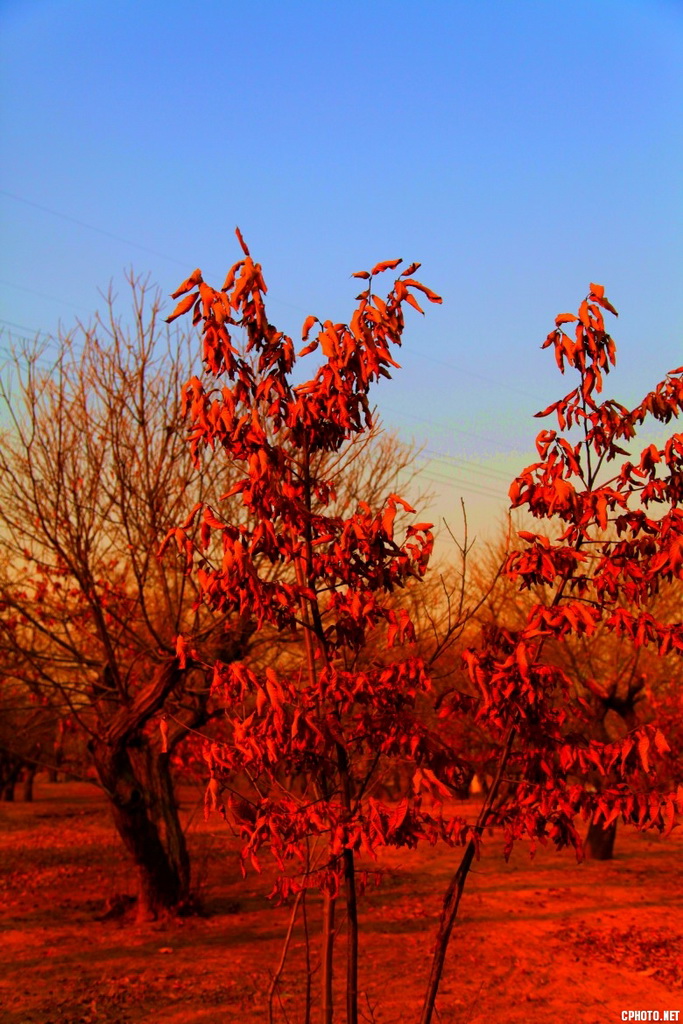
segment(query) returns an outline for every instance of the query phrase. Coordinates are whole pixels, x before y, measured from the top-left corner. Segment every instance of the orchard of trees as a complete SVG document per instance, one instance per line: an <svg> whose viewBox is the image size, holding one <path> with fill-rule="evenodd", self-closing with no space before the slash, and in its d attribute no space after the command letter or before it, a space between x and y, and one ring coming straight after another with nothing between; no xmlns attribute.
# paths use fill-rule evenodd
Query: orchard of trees
<svg viewBox="0 0 683 1024"><path fill-rule="evenodd" d="M243 873L275 865L273 899L291 906L291 929L300 918L321 962L314 989L310 972L299 1020L359 1021L358 965L364 953L358 906L381 850L442 844L452 852L452 877L441 899L438 930L423 940L430 957L420 1024L431 1024L467 877L492 833L504 836L506 857L516 843L574 849L578 857L610 858L618 823L669 835L683 807L680 747L683 543L683 434L668 432L683 406L683 367L670 371L631 409L601 395L617 351L604 318L617 315L601 286L592 283L576 314L560 313L544 343L571 389L537 414L546 421L536 440L538 459L510 483L511 520L499 544L478 549L464 529L456 564L434 563L435 526L421 512L414 452L380 429L373 407L373 386L399 369L396 357L410 317L442 299L415 277L420 265L390 259L354 275L361 289L347 324L307 316L298 344L269 321L263 272L237 231L242 254L217 290L197 270L175 290L176 307L163 324L159 297L131 277L132 328L116 317L111 296L107 317L58 340L58 357L27 343L4 368L0 495L0 793L30 798L35 772L88 779L102 790L117 834L136 871L139 922L197 910L196 879L179 810L178 786L190 771L201 772L206 788L206 811L239 835ZM641 447L637 434L654 420L664 440ZM333 978L344 974L345 1007L335 1006ZM314 367L308 380L293 372L300 358ZM482 799L463 805L476 776Z"/></svg>

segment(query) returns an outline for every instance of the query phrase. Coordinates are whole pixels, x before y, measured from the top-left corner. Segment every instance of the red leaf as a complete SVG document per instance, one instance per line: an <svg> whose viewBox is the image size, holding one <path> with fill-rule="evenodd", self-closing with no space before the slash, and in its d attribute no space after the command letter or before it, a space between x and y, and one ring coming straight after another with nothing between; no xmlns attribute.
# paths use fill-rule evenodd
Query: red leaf
<svg viewBox="0 0 683 1024"><path fill-rule="evenodd" d="M662 837L667 838L673 830L676 820L676 811L673 798L669 796L666 801L664 814L663 815L666 827Z"/></svg>
<svg viewBox="0 0 683 1024"><path fill-rule="evenodd" d="M186 518L181 524L180 529L188 529L192 524L195 518L197 513L202 507L203 503L198 501L194 506L191 511Z"/></svg>
<svg viewBox="0 0 683 1024"><path fill-rule="evenodd" d="M195 302L199 298L199 294L196 292L187 296L179 302L170 316L165 319L168 324L191 309Z"/></svg>
<svg viewBox="0 0 683 1024"><path fill-rule="evenodd" d="M422 309L417 301L413 295L408 292L405 297L405 301L419 312L419 313L424 314L424 310Z"/></svg>
<svg viewBox="0 0 683 1024"><path fill-rule="evenodd" d="M239 227L236 227L235 232L241 247L246 257L250 256L249 250L244 240Z"/></svg>
<svg viewBox="0 0 683 1024"><path fill-rule="evenodd" d="M312 327L315 322L320 322L317 317L313 315L309 315L304 322L302 329L302 340L307 340L309 334Z"/></svg>
<svg viewBox="0 0 683 1024"><path fill-rule="evenodd" d="M201 271L198 267L190 277L185 280L170 297L176 299L181 295L191 290L203 281Z"/></svg>
<svg viewBox="0 0 683 1024"><path fill-rule="evenodd" d="M226 492L219 496L219 501L225 500L233 496L238 493L242 492L249 483L248 479L244 479L234 484L234 485Z"/></svg>
<svg viewBox="0 0 683 1024"><path fill-rule="evenodd" d="M415 513L415 509L403 498L396 494L391 494L387 500L389 502L393 502L401 505L406 512L413 514Z"/></svg>
<svg viewBox="0 0 683 1024"><path fill-rule="evenodd" d="M656 730L654 740L656 749L661 754L667 753L671 749L666 739L660 730Z"/></svg>
<svg viewBox="0 0 683 1024"><path fill-rule="evenodd" d="M378 263L374 266L371 272L373 276L390 269L393 269L402 263L402 259L397 259L393 260L389 260Z"/></svg>
<svg viewBox="0 0 683 1024"><path fill-rule="evenodd" d="M226 529L226 523L217 517L211 508L207 506L204 510L203 519L204 522L213 529L222 530Z"/></svg>
<svg viewBox="0 0 683 1024"><path fill-rule="evenodd" d="M433 303L441 304L443 300L441 296L414 279L410 278L405 280L405 284L413 287L423 292L429 300Z"/></svg>
<svg viewBox="0 0 683 1024"><path fill-rule="evenodd" d="M222 290L227 291L233 286L237 272L244 264L244 259L234 264L228 273L224 282Z"/></svg>
<svg viewBox="0 0 683 1024"><path fill-rule="evenodd" d="M650 741L648 735L642 735L638 742L638 752L644 769L647 773L649 769L648 753L650 745Z"/></svg>
<svg viewBox="0 0 683 1024"><path fill-rule="evenodd" d="M176 639L176 655L181 669L186 669L188 661L188 656L194 655L195 653L190 647L187 641L182 635L178 635Z"/></svg>
<svg viewBox="0 0 683 1024"><path fill-rule="evenodd" d="M299 351L298 355L300 358L305 356L313 352L318 348L320 343L318 338L311 342Z"/></svg>

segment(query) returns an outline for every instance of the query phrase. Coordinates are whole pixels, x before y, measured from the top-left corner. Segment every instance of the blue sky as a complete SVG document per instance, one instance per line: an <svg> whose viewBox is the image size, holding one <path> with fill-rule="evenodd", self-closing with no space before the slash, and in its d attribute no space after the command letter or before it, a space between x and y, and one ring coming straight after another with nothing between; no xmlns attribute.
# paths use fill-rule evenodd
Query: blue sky
<svg viewBox="0 0 683 1024"><path fill-rule="evenodd" d="M239 224L270 285L270 319L294 335L307 313L347 320L357 288L349 273L396 256L423 261L419 277L444 296L444 305L410 318L400 372L375 393L384 422L434 453L426 471L439 495L436 512L452 516L462 494L476 523L483 528L504 508L508 480L533 457L533 439L541 424L531 415L569 389L540 345L558 312L575 309L591 281L602 283L621 315L614 328L620 362L606 389L624 402L635 401L670 368L681 364L681 163L683 3L670 0L367 2L198 3L70 0L2 0L0 4L2 116L0 314L0 354L14 335L50 332L91 316L112 278L123 296L123 269L132 265L168 293L198 265L215 285L239 254L232 231Z"/></svg>

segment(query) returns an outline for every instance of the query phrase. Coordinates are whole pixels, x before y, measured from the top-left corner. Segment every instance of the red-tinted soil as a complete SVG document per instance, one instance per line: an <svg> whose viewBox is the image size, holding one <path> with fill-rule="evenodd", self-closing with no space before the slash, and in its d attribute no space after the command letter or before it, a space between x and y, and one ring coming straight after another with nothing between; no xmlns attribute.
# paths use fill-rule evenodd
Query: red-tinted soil
<svg viewBox="0 0 683 1024"><path fill-rule="evenodd" d="M268 1021L267 993L288 924L289 908L271 906L265 897L271 886L266 873L241 880L233 841L220 818L204 822L190 790L185 801L194 860L208 917L189 917L170 924L135 926L128 915L101 920L108 896L134 892L132 875L97 790L84 784L37 785L34 804L0 804L0 1023L7 1024L256 1024ZM614 862L577 864L572 853L558 855L541 849L533 862L521 845L506 866L496 839L487 839L485 855L470 877L450 951L434 1024L588 1024L621 1021L622 1010L683 1011L683 829L665 841L621 830ZM389 851L380 862L386 873L380 888L369 888L362 901L360 982L363 1019L381 1024L417 1022L442 893L458 852L426 847L414 854ZM304 936L298 923L275 1005L275 1021L302 1024ZM319 904L309 910L316 944L311 954L316 965ZM340 936L338 976L343 976L343 940Z"/></svg>

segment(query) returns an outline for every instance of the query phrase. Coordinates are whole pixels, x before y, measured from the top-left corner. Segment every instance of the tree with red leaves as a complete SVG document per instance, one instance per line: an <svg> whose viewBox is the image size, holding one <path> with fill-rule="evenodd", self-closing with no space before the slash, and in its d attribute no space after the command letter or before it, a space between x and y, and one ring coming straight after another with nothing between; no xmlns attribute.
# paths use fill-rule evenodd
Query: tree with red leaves
<svg viewBox="0 0 683 1024"><path fill-rule="evenodd" d="M683 629L638 611L640 600L677 575L683 566L683 517L677 507L683 445L678 434L661 450L648 448L636 466L628 462L607 481L604 472L648 412L666 421L683 401L683 370L674 372L634 411L595 399L614 356L614 343L605 330L601 309L613 310L597 285L575 316L563 314L545 343L580 374L579 387L540 415L556 412L561 430L578 428L578 440L545 430L537 438L540 461L522 472L511 488L512 507L527 506L533 516L561 525L559 539L522 530L524 548L509 555L503 572L520 587L544 587L548 598L532 604L520 629L490 628L479 647L464 652L471 690L434 698L426 664L418 656L392 656L392 648L416 636L409 611L391 601L392 592L424 577L433 542L430 523L405 523L414 510L394 493L377 510L361 500L351 515L331 514L334 493L324 462L372 426L368 389L395 364L389 347L402 342L404 303L420 309L414 292L441 300L412 277L417 264L400 273L385 300L373 290L376 277L401 263L389 260L356 275L366 282L349 325L306 318L302 339L318 324L316 336L299 355L322 349L323 363L307 383L291 384L295 355L292 340L268 322L263 276L238 232L244 253L219 291L208 286L198 269L174 294L181 299L171 318L193 311L193 323L202 323L205 366L222 384L210 390L196 377L183 389L193 450L221 447L241 477L214 505L200 503L167 538L184 549L206 602L226 616L252 616L260 629L302 639L302 659L284 666L242 662L214 664L214 692L224 699L229 741L208 745L207 808L220 811L241 834L243 862L259 868L259 852L267 847L281 866L276 891L301 903L313 885L324 893L321 1020L331 1023L335 904L343 890L348 921L347 1020L356 1024L358 940L356 900L358 858L389 845L412 847L425 838L464 847L463 858L445 897L421 1024L429 1024L462 891L486 827L503 829L508 853L517 839L583 849L576 819L610 822L618 815L638 827L671 832L680 801L652 771L651 759L667 752L667 740L654 725L640 726L614 742L590 738L592 709L560 666L543 658L546 641L594 633L600 622L637 645L655 642L661 654L683 647ZM472 771L466 753L447 741L452 721L468 714L489 741L495 773L476 823L445 813L443 805L422 806L422 791L438 799L451 794ZM370 793L379 766L393 758L410 767L408 788L396 805L385 806ZM188 532L198 520L206 549L217 534L222 542L220 564L196 549ZM360 658L378 627L386 630L386 651L366 664ZM239 494L246 514L238 523L217 505ZM663 502L669 510L657 521L633 505ZM589 781L597 772L608 781L597 793ZM247 335L242 350L232 341L236 327ZM178 646L181 663L191 652L185 640ZM576 322L574 340L562 328ZM445 728L434 727L435 707Z"/></svg>
<svg viewBox="0 0 683 1024"><path fill-rule="evenodd" d="M615 362L615 343L605 329L603 309L617 315L600 285L592 285L577 314L561 314L542 347L553 348L560 371L567 365L579 374L578 386L537 416L557 415L559 430L542 430L536 442L540 460L522 471L509 489L513 508L524 507L547 526L545 532L519 531L524 547L508 555L503 574L522 591L537 587L539 599L530 603L520 629L491 626L484 630L482 644L464 654L470 680L480 695L475 719L496 752L496 773L479 815L476 828L445 896L421 1024L431 1022L448 943L466 881L486 826L503 830L507 855L518 838L562 848L570 843L581 857L584 846L576 820L608 826L619 817L641 830L654 829L669 835L683 806L683 786L672 792L671 772L655 772L653 762L664 759L670 744L654 722L638 726L627 719L628 730L616 739L595 736L604 715L604 701L588 702L574 680L546 648L574 637L592 637L601 626L635 648L650 645L661 655L683 652L683 624L655 618L642 604L683 575L683 435L675 434L661 447L648 445L634 464L621 444L631 442L647 415L667 424L683 407L683 367L673 371L632 411L612 400L598 402L604 376ZM444 719L461 714L462 701L456 697L442 706ZM594 687L607 700L609 681L598 681ZM575 324L574 337L564 331L567 324ZM649 513L651 504L660 510L659 518Z"/></svg>
<svg viewBox="0 0 683 1024"><path fill-rule="evenodd" d="M261 272L239 235L245 256L231 269L221 291L207 286L198 270L174 293L183 297L171 317L194 310L194 323L202 322L206 370L226 383L210 392L196 377L183 390L191 425L191 444L221 448L243 474L226 496L240 493L246 514L242 522L232 522L211 505L198 506L168 538L186 546L190 560L194 546L184 533L200 516L205 543L217 532L222 538L222 562L217 565L200 556L195 572L206 601L223 614L252 615L260 628L302 637L302 661L281 672L269 664L260 671L248 662L214 665L214 690L224 698L231 742L208 748L209 808L221 810L242 835L243 859L258 869L260 848L268 847L281 867L277 890L282 897L317 886L325 895L322 962L322 1020L332 1021L332 977L335 904L343 890L348 920L347 1019L357 1022L357 858L385 845L413 846L423 835L461 843L467 835L467 823L422 811L419 789L447 792L444 782L458 783L466 769L427 723L431 684L420 657L391 657L391 649L415 638L409 611L390 600L394 592L423 577L433 545L431 524L410 522L415 511L398 494L389 494L378 509L361 500L347 516L333 510L334 488L325 473L326 459L369 431L373 421L368 396L370 386L396 366L390 350L402 342L405 303L421 311L416 292L437 303L441 299L413 277L417 263L400 273L384 300L375 291L376 276L397 268L402 261L391 260L354 275L366 282L349 325L307 317L301 335L305 342L317 324L317 334L299 355L321 349L324 360L311 380L295 386L290 380L295 361L293 341L269 323L264 307L265 286ZM380 765L392 758L418 767L411 775L414 794L389 807L371 795ZM385 651L359 668L359 658L377 627L386 630ZM246 333L244 353L236 349L231 333L236 326Z"/></svg>

